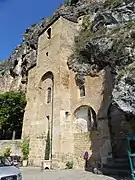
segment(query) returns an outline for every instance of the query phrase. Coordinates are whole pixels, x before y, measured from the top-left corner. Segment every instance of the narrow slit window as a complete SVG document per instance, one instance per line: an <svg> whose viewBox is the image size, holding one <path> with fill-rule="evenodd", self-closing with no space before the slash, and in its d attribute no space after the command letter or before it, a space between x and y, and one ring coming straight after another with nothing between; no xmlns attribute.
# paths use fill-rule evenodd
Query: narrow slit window
<svg viewBox="0 0 135 180"><path fill-rule="evenodd" d="M51 95L52 91L50 87L47 89L47 104L50 103L51 103Z"/></svg>
<svg viewBox="0 0 135 180"><path fill-rule="evenodd" d="M80 91L80 97L84 97L85 95L85 86L84 85L79 87Z"/></svg>
<svg viewBox="0 0 135 180"><path fill-rule="evenodd" d="M47 31L47 36L48 34L47 38L50 39L51 39L51 29L50 27Z"/></svg>

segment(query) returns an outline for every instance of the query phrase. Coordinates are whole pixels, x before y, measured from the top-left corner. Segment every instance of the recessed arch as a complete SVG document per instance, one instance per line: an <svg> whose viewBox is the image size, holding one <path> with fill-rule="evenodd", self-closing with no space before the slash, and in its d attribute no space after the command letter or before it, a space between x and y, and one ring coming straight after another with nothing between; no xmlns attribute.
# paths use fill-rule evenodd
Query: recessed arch
<svg viewBox="0 0 135 180"><path fill-rule="evenodd" d="M49 71L45 73L41 78L39 82L38 88L42 89L42 85L45 80L49 78L49 79L53 80L52 81L54 85L54 76L52 72L50 71Z"/></svg>
<svg viewBox="0 0 135 180"><path fill-rule="evenodd" d="M52 72L50 71L49 71L45 73L42 77L40 81L41 82L42 80L42 82L48 78L52 79L53 81L54 77L54 76Z"/></svg>
<svg viewBox="0 0 135 180"><path fill-rule="evenodd" d="M46 127L44 128L48 128L48 131L50 136L48 142L49 145L47 146L50 148L49 153L49 159L52 158L52 146L53 130L53 118L54 100L54 76L52 72L50 71L48 71L41 77L38 88L39 88L39 94L38 92L39 99L38 97L39 103L39 111L45 112L44 113L44 117L45 117L44 119L42 114L41 117L44 122L45 120ZM46 146L45 149L46 151ZM44 158L46 158L45 156Z"/></svg>
<svg viewBox="0 0 135 180"><path fill-rule="evenodd" d="M79 132L88 132L92 130L97 130L97 122L96 113L92 107L85 105L83 105L79 107L74 111L74 115L76 127L76 131Z"/></svg>

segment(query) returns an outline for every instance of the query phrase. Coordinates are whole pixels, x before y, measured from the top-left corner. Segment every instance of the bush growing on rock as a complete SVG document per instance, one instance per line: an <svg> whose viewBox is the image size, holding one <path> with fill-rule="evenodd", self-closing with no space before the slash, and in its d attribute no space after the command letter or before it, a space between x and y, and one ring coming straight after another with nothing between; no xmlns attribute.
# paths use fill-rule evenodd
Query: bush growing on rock
<svg viewBox="0 0 135 180"><path fill-rule="evenodd" d="M89 19L88 16L84 16L82 27L74 41L74 50L68 61L68 65L74 72L80 76L84 76L89 75L94 76L98 76L99 72L107 67L107 66L111 68L112 75L114 76L114 89L112 95L112 103L116 103L121 110L128 113L135 114L134 108L135 106L134 94L135 74L134 66L135 60L135 44L134 40L135 36L135 5L133 0L128 1L118 0L106 0L102 8L98 9L94 15ZM127 72L127 68L133 69L128 71Z"/></svg>
<svg viewBox="0 0 135 180"><path fill-rule="evenodd" d="M66 169L73 169L73 161L68 161L66 164Z"/></svg>

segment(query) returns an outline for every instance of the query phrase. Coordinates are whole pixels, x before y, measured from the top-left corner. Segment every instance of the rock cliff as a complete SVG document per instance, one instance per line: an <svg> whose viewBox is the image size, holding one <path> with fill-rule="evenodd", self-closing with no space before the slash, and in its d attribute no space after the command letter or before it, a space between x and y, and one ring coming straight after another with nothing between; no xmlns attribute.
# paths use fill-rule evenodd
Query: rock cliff
<svg viewBox="0 0 135 180"><path fill-rule="evenodd" d="M14 49L12 53L6 61L0 64L0 72L1 86L4 87L1 91L14 90L21 90L25 91L27 83L27 77L29 69L36 65L37 46L38 38L39 34L46 28L56 19L60 16L62 16L70 21L77 22L78 17L83 18L82 27L77 37L75 37L75 44L74 51L73 55L69 59L68 64L69 68L75 72L76 76L76 81L80 79L83 83L85 80L85 75L97 76L99 72L108 66L111 68L114 79L114 88L112 94L112 102L118 106L122 110L128 113L135 114L135 84L134 86L135 78L135 9L135 4L134 0L111 0L92 2L88 0L80 0L78 1L72 1L68 3L63 3L50 18L44 19L40 22L32 25L27 29L23 35L22 39L22 43Z"/></svg>
<svg viewBox="0 0 135 180"><path fill-rule="evenodd" d="M69 59L68 65L77 75L79 77L87 75L96 76L102 70L107 66L111 67L111 71L114 78L114 83L113 81L114 88L112 94L112 104L117 105L119 109L120 109L126 113L135 114L135 97L134 99L135 91L134 83L135 73L135 39L135 2L131 0L127 1L128 0L106 0L102 5L98 3L98 7L94 13L89 16L84 16L82 25L82 29L79 34L75 39L75 46L73 55Z"/></svg>

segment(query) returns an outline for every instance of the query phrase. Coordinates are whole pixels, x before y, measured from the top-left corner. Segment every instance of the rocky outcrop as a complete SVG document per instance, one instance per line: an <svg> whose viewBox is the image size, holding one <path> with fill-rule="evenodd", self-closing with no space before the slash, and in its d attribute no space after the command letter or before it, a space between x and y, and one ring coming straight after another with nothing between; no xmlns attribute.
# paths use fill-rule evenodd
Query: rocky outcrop
<svg viewBox="0 0 135 180"><path fill-rule="evenodd" d="M131 64L123 70L120 71L117 76L113 92L113 97L114 103L116 103L120 109L121 109L125 112L129 114L134 114L135 116L135 68L134 64Z"/></svg>
<svg viewBox="0 0 135 180"><path fill-rule="evenodd" d="M73 70L77 75L78 73L82 77L86 75L97 76L99 72L107 66L111 67L111 70L114 77L114 89L112 93L112 103L116 104L122 110L127 113L135 114L135 110L134 109L135 105L135 101L134 96L135 96L134 85L134 76L135 68L134 70L135 54L135 42L134 44L135 36L135 31L134 27L135 23L135 2L131 0L127 1L117 1L117 3L113 1L107 0L103 5L103 6L98 9L90 16L84 17L82 25L83 27L79 34L75 39L75 44L74 51L73 55L69 59L69 63L68 61L69 68Z"/></svg>

